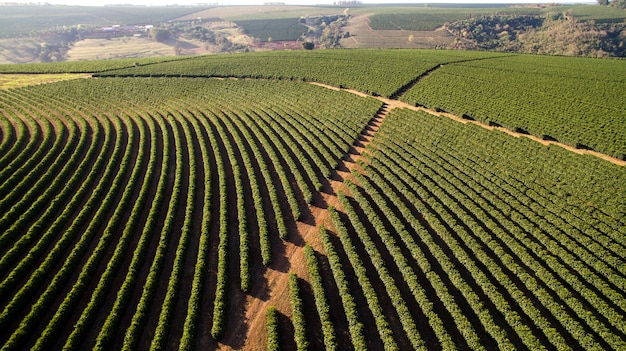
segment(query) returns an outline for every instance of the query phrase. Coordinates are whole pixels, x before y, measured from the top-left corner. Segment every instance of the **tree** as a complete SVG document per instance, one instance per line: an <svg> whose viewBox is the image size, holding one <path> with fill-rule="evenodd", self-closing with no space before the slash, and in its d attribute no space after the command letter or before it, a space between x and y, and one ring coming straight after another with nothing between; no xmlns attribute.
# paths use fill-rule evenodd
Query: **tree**
<svg viewBox="0 0 626 351"><path fill-rule="evenodd" d="M626 9L626 0L612 0L610 3L610 5L616 7ZM608 0L607 1L608 3Z"/></svg>
<svg viewBox="0 0 626 351"><path fill-rule="evenodd" d="M155 28L151 30L150 34L152 38L153 39L158 42L165 42L171 39L171 34L169 30L165 29L164 29Z"/></svg>
<svg viewBox="0 0 626 351"><path fill-rule="evenodd" d="M302 47L306 50L313 50L314 48L314 43L312 42L307 42L309 41L302 43Z"/></svg>
<svg viewBox="0 0 626 351"><path fill-rule="evenodd" d="M608 5L609 3L609 1L607 0L597 0L598 4L604 6Z"/></svg>

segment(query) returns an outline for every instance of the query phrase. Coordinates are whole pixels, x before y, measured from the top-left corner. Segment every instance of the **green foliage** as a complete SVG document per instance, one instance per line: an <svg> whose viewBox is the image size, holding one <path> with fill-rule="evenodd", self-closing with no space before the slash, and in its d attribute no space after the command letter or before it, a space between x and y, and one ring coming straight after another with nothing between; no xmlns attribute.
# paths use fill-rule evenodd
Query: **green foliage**
<svg viewBox="0 0 626 351"><path fill-rule="evenodd" d="M291 230L362 132L374 133L368 124L382 102L305 83L297 79L207 79L172 77L82 79L0 91L0 271L4 272L0 286L0 324L5 349L20 348L29 341L37 350L51 347L109 349L115 345L128 350L141 347L193 349L201 335L227 336L241 291L258 291L251 265L272 265L272 245L292 236ZM322 227L320 254L308 246L303 247L313 298L293 273L288 280L297 348L307 349L308 335L323 335L324 348L453 349L623 349L626 272L626 169L593 157L576 155L567 150L421 112L396 109L386 117L346 185L351 197L338 194L342 212L328 208L336 236ZM499 124L552 138L587 136L573 141L599 149L599 145L623 145L619 118L623 113L623 61L527 56L486 56L482 53L331 51L306 53L315 59L285 68L297 77L345 81L311 64L329 58L389 59L389 66L400 67L400 59L415 58L420 76L426 67L438 67L402 98L472 117ZM202 73L201 66L229 73L258 72L277 78L267 62L281 55L250 55L262 64L237 67L236 59L190 58L189 72L172 62L171 72ZM269 349L279 348L278 312L270 307L266 319ZM322 332L303 322L308 313L319 315ZM377 83L365 80L360 86L370 89ZM386 91L399 91L397 80ZM307 55L285 56L300 60Z"/></svg>
<svg viewBox="0 0 626 351"><path fill-rule="evenodd" d="M300 39L302 35L306 33L307 27L300 23L298 18L282 18L278 19L264 19L242 20L235 20L236 24L242 27L246 34L253 37L258 38L262 41L277 41L296 40Z"/></svg>
<svg viewBox="0 0 626 351"><path fill-rule="evenodd" d="M445 27L459 38L462 38L476 44L476 49L489 50L516 51L520 36L534 29L543 26L544 18L540 16L530 15L512 15L508 16L498 15L490 15L454 22Z"/></svg>
<svg viewBox="0 0 626 351"><path fill-rule="evenodd" d="M267 351L275 351L280 350L279 339L278 316L278 312L275 306L269 306L266 311L266 319L267 341Z"/></svg>
<svg viewBox="0 0 626 351"><path fill-rule="evenodd" d="M432 7L390 7L372 8L373 15L369 16L370 20L369 26L375 30L402 30L431 31L446 24L483 16L500 15L510 16L513 15L539 15L543 10L536 8L492 7L478 6L479 7L469 6L465 7L457 5L446 8L442 6Z"/></svg>
<svg viewBox="0 0 626 351"><path fill-rule="evenodd" d="M430 31L442 26L449 22L454 22L468 18L472 14L465 12L451 12L429 11L427 10L422 13L406 13L384 14L378 14L370 16L370 27L375 30L403 30L426 31Z"/></svg>
<svg viewBox="0 0 626 351"><path fill-rule="evenodd" d="M347 214L350 222L369 256L378 276L382 281L391 300L392 304L397 312L406 335L410 342L413 350L421 350L425 349L425 344L421 338L409 309L404 300L401 298L401 294L373 241L369 236L367 232L366 226L371 228L371 223L363 223L345 195L339 193L339 199ZM348 233L336 211L331 211L331 215L346 251L352 263L358 262L352 244L348 242ZM374 228L377 234L381 236L386 244L393 245L393 240L389 240L389 234L385 232L384 227L380 221L375 221ZM391 349L393 343L388 336L381 335L382 341ZM357 195L358 191L352 182L346 181L347 184L352 194ZM372 313L379 318L389 313L372 310ZM375 218L374 211L367 207L366 212L368 216ZM398 254L394 258L397 264L401 265L402 258ZM356 273L364 271L362 267L353 267ZM415 276L411 273L407 274L409 280ZM451 344L451 340L445 340ZM360 280L365 278L359 276ZM417 284L411 287L416 288ZM359 172L354 172L355 175Z"/></svg>
<svg viewBox="0 0 626 351"><path fill-rule="evenodd" d="M555 10L560 10L569 13L576 19L582 21L592 21L596 23L615 23L624 22L626 19L626 10L615 6L564 6L555 8ZM618 4L614 1L610 1L611 4Z"/></svg>
<svg viewBox="0 0 626 351"><path fill-rule="evenodd" d="M320 50L318 51L265 52L206 56L193 58L183 61L129 68L102 73L101 76L150 76L154 77L173 76L213 77L266 78L288 80L314 81L384 96L391 96L402 87L411 83L414 79L437 65L476 58L483 58L495 55L489 53L433 50Z"/></svg>
<svg viewBox="0 0 626 351"><path fill-rule="evenodd" d="M576 20L571 9L566 12L548 12L541 16L533 15L519 15L511 16L495 15L479 17L452 23L446 26L449 31L457 36L454 47L460 49L464 48L550 55L582 56L591 57L624 56L626 52L622 44L626 35L626 23L606 23L611 21L607 20L599 23L592 21ZM619 18L614 22L620 22Z"/></svg>
<svg viewBox="0 0 626 351"><path fill-rule="evenodd" d="M298 276L294 273L290 273L288 279L290 302L292 309L292 320L294 328L294 337L296 344L296 349L302 351L309 349L309 344L306 333L306 326L303 308Z"/></svg>
<svg viewBox="0 0 626 351"><path fill-rule="evenodd" d="M325 249L327 253L331 270L340 295L342 304L347 318L349 331L353 347L357 350L367 348L367 340L363 331L364 327L359 318L358 309L356 305L351 291L337 253L331 240L330 235L323 226L320 229L320 236ZM329 206L329 210L334 209Z"/></svg>
<svg viewBox="0 0 626 351"><path fill-rule="evenodd" d="M155 6L151 7L139 6L135 7L125 6L106 6L102 7L96 6L2 6L2 14L0 14L0 25L3 29L3 36L14 36L25 35L35 31L39 31L79 25L86 26L128 25L139 24L155 24L186 15L201 10L202 8Z"/></svg>
<svg viewBox="0 0 626 351"><path fill-rule="evenodd" d="M41 63L19 64L6 64L0 65L0 73L87 73L102 72L110 70L148 65L160 62L189 59L186 57L154 57L152 58L132 58L126 59L104 60L65 62Z"/></svg>
<svg viewBox="0 0 626 351"><path fill-rule="evenodd" d="M18 345L38 325L44 332L33 340L41 349L56 342L72 347L86 343L85 336L96 331L95 349L108 349L113 342L123 342L122 348L132 349L147 341L157 350L170 343L172 321L183 323L175 309L182 305L187 312L179 339L181 349L189 349L195 343L201 306L212 306L212 335L218 339L225 331L231 291L228 261L239 260L241 289L247 291L251 285L249 267L252 248L248 241L258 235L263 265L271 262L270 236L288 236L286 223L293 222L343 154L379 106L380 102L300 82L282 81L179 79L86 79L1 91L0 99L6 112L0 119L3 138L0 148L2 207L8 209L0 218L2 254L0 265L7 275L0 284L0 295L8 301L0 316L0 325L6 326L19 315L26 315L19 328L8 332L7 345ZM217 272L208 271L209 240L216 240ZM65 319L74 318L76 327L66 340L58 340ZM84 308L75 309L77 295L88 296ZM216 290L214 300L200 300L208 288ZM126 312L131 324L121 333L119 327ZM181 284L183 274L193 277L190 286ZM51 309L50 298L62 301L59 309ZM148 317L158 322L151 329L146 326ZM209 278L216 282L212 288L202 286ZM107 317L100 320L95 316L107 308ZM47 292L40 297L32 292L38 288ZM153 340L142 340L144 333L154 335ZM27 300L37 303L27 312ZM65 285L71 294L60 296ZM52 277L53 283L47 286L45 277ZM41 320L41 314L51 315L51 319ZM254 216L247 215L254 202ZM226 93L207 95L207 90ZM166 298L156 304L155 296Z"/></svg>
<svg viewBox="0 0 626 351"><path fill-rule="evenodd" d="M626 75L626 62L618 60L606 60L558 57L528 56L524 55L448 65L437 70L405 94L401 100L414 104L424 105L433 108L437 107L460 116L467 115L486 123L495 123L511 129L519 128L539 137L549 136L572 146L582 145L619 158L626 157L626 122L622 117L626 110L626 102L621 93L626 87L626 81L614 78Z"/></svg>
<svg viewBox="0 0 626 351"><path fill-rule="evenodd" d="M338 346L336 340L336 332L330 316L330 307L325 293L321 274L317 259L315 255L315 251L307 244L304 249L307 267L313 290L317 312L320 318L324 340L324 345L326 350L337 350Z"/></svg>
<svg viewBox="0 0 626 351"><path fill-rule="evenodd" d="M376 153L367 172L381 174L372 178L375 188L362 176L360 181L376 202L376 188L381 188L389 203L396 207L437 260L447 260L430 236L431 229L452 250L453 262L441 264L446 270L454 266L453 261L458 259L457 269L465 269L490 297L497 310L507 310L506 319L529 348L538 348L538 342L521 323L520 317L511 307L513 303L522 307L553 344L564 346L566 342L561 334L555 331L537 308L545 309L562 325L567 325L573 336L584 348L601 348L600 343L606 342L613 348L623 347L623 342L611 328L622 328L616 318L616 309L605 302L612 301L621 306L626 302L611 285L622 280L617 272L623 256L612 249L608 242L624 242L610 231L586 233L585 221L603 222L606 227L616 228L623 225L623 215L614 213L614 208L600 200L594 204L595 211L585 211L592 201L590 196L600 196L607 199L614 195L615 178L623 178L624 169L594 158L575 155L558 148L545 149L538 144L523 138L517 139L473 126L469 127L422 113L417 114L404 110L390 115L383 126ZM489 282L476 265L477 261L486 267L504 289L489 288ZM581 174L595 169L595 184L589 184ZM413 226L412 213L420 213L424 221ZM459 289L468 299L472 296L460 279ZM583 329L590 328L602 338L591 337ZM524 299L537 299L542 305L523 303ZM581 307L588 303L593 305L593 314ZM589 262L590 256L605 257L600 261ZM538 169L551 169L551 177ZM470 250L470 255L461 250L460 245ZM597 290L585 288L585 284L594 285ZM592 271L603 272L602 279ZM526 291L524 287L543 287ZM589 241L599 241L588 248ZM563 306L567 306L568 313L563 313ZM518 278L522 286L514 284ZM405 210L405 206L416 208Z"/></svg>

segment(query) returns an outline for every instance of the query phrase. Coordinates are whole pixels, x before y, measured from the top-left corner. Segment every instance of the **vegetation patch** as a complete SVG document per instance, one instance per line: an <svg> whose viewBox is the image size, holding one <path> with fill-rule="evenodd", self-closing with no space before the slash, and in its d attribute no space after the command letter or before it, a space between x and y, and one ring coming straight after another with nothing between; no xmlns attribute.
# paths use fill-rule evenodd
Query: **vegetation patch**
<svg viewBox="0 0 626 351"><path fill-rule="evenodd" d="M5 89L16 88L25 86L43 84L72 79L83 78L87 76L83 74L73 74L62 74L0 74L0 89Z"/></svg>
<svg viewBox="0 0 626 351"><path fill-rule="evenodd" d="M623 117L626 112L626 104L620 93L625 87L626 82L615 77L626 75L626 61L613 60L517 55L513 56L464 62L441 67L410 89L401 99L413 105L417 103L432 108L439 108L460 116L467 115L484 122L495 122L510 129L521 128L538 137L547 134L571 146L582 143L597 151L619 158L626 156L626 132L626 125ZM617 128L607 129L607 124Z"/></svg>
<svg viewBox="0 0 626 351"><path fill-rule="evenodd" d="M258 38L262 41L278 41L299 40L307 31L307 27L300 23L298 18L285 18L283 19L253 20L237 20L236 23L242 27L245 33L253 37Z"/></svg>
<svg viewBox="0 0 626 351"><path fill-rule="evenodd" d="M295 52L244 53L184 58L138 59L0 66L0 70L46 73L95 72L93 79L74 79L0 90L0 342L3 350L32 349L292 349L405 350L499 349L626 350L626 191L626 167L595 156L579 154L544 141L552 139L626 159L625 91L626 61L453 50L302 50ZM473 124L473 119L539 136L534 140ZM460 118L447 118L422 107L456 114Z"/></svg>

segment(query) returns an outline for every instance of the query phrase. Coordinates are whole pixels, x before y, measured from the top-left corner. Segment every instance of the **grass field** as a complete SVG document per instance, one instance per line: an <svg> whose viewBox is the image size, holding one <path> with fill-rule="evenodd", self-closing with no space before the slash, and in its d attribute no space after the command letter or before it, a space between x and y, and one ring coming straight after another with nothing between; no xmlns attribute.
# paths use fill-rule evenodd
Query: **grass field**
<svg viewBox="0 0 626 351"><path fill-rule="evenodd" d="M148 38L138 38L129 37L125 38L99 39L87 39L79 41L68 51L67 56L68 61L91 60L140 57L171 56L175 56L175 50L173 46L157 42Z"/></svg>
<svg viewBox="0 0 626 351"><path fill-rule="evenodd" d="M65 73L61 74L0 74L0 89L7 89L33 85L43 84L72 79L85 78L85 74L78 74Z"/></svg>
<svg viewBox="0 0 626 351"><path fill-rule="evenodd" d="M626 128L622 128L625 61L439 50L301 50L297 51L19 65L0 65L0 71L32 72L33 80L0 92L0 350L218 349L441 350L622 350L626 344L626 161L562 146L563 138L552 133L549 141L527 135L547 135L553 128L626 151ZM97 72L93 77L41 83L75 76L34 74L50 72ZM582 116L566 118L574 107ZM10 76L15 85L23 76Z"/></svg>

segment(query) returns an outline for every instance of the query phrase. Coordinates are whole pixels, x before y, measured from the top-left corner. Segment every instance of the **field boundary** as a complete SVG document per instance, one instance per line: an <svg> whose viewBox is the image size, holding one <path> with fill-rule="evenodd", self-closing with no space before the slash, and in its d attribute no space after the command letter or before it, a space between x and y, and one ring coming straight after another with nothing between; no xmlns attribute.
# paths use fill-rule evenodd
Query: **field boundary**
<svg viewBox="0 0 626 351"><path fill-rule="evenodd" d="M517 132L504 127L494 126L475 120L469 120L448 112L438 111L421 106L418 107L398 100L379 96L373 96L354 90L340 88L321 83L314 82L310 83L312 84L334 90L341 90L365 97L372 97L379 100L384 103L388 104L390 110L397 108L404 108L416 111L423 111L435 116L443 116L464 124L473 124L489 130L495 130L503 132L517 138L524 137L532 140L546 146L552 145L561 147L571 152L582 155L591 155L612 163L619 166L626 166L626 160L622 160L597 151L586 149L580 149L557 141L545 140L539 137L528 134ZM419 82L418 78L415 83ZM430 72L434 71L433 68Z"/></svg>
<svg viewBox="0 0 626 351"><path fill-rule="evenodd" d="M555 145L577 154L594 156L619 166L626 166L626 161L594 150L580 148L556 141L543 139L526 133L521 133L504 127L491 125L475 120L466 119L448 112L438 111L421 106L416 106L397 100L401 95L438 69L448 64L473 61L493 59L495 57L488 57L476 59L464 60L440 64L437 65L415 78L392 94L390 98L386 98L381 96L375 96L352 89L346 89L318 82L309 82L312 84L329 89L338 91L342 90L363 97L372 97L388 105L390 110L397 108L405 108L416 111L423 111L436 116L444 116L464 124L471 123L489 130L497 130L518 138L525 137L546 146ZM77 74L68 79L85 78L93 78L98 75L87 74ZM208 79L243 79L235 76L229 76L227 77L205 77ZM46 75L38 73L27 73L20 76L39 75ZM57 79L38 84L45 84L60 81ZM245 79L258 79L273 80L267 78L242 78ZM6 74L0 74L0 78Z"/></svg>
<svg viewBox="0 0 626 351"><path fill-rule="evenodd" d="M496 58L501 58L505 57L516 56L517 55L503 55L499 56L494 56L478 58L474 58L462 60L440 63L416 77L390 95L390 99L396 100L422 80L426 78L440 68L446 65L451 65L461 63L469 62L486 60L490 60Z"/></svg>

